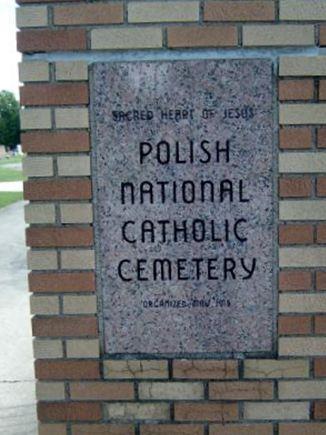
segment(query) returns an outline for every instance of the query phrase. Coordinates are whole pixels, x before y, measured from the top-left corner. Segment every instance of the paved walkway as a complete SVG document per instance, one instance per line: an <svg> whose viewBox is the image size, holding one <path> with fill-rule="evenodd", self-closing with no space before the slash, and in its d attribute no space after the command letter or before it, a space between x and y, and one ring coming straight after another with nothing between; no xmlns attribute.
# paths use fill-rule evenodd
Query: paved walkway
<svg viewBox="0 0 326 435"><path fill-rule="evenodd" d="M24 244L24 237L23 202L21 201L0 210L0 340L0 434L11 435L37 435L37 429L35 406L35 392L33 368L32 341L29 308L29 296L27 290L26 265L26 250Z"/></svg>
<svg viewBox="0 0 326 435"><path fill-rule="evenodd" d="M0 182L0 192L22 192L23 190L23 182L21 181L16 181L14 182Z"/></svg>

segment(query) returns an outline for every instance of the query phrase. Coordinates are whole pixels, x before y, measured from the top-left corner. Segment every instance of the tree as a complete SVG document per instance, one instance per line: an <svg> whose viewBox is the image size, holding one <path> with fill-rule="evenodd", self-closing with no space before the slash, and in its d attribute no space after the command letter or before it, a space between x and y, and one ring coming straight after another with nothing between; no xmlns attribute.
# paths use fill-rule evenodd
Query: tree
<svg viewBox="0 0 326 435"><path fill-rule="evenodd" d="M15 97L11 92L7 91L1 91L0 94L0 144L10 148L14 148L18 144L20 143L20 129L19 108L19 104Z"/></svg>

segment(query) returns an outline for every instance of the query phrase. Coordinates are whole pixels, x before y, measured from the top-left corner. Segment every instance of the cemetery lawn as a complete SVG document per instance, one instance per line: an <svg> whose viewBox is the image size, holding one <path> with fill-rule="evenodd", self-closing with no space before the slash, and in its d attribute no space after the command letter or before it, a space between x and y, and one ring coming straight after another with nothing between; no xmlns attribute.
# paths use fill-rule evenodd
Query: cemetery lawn
<svg viewBox="0 0 326 435"><path fill-rule="evenodd" d="M0 160L0 166L13 163L22 163L22 156L20 155L16 155L18 156L13 156L9 158L4 158Z"/></svg>
<svg viewBox="0 0 326 435"><path fill-rule="evenodd" d="M22 181L23 179L22 171L16 168L11 168L10 165L17 165L21 164L22 160L22 156L17 156L7 159L1 159L0 162L0 182Z"/></svg>
<svg viewBox="0 0 326 435"><path fill-rule="evenodd" d="M4 168L0 166L0 182L23 181L23 176L21 171L20 173L20 171L7 168Z"/></svg>
<svg viewBox="0 0 326 435"><path fill-rule="evenodd" d="M23 199L23 193L21 192L0 192L0 208L2 208L15 202L19 201Z"/></svg>
<svg viewBox="0 0 326 435"><path fill-rule="evenodd" d="M22 156L13 156L15 157L5 158L0 160L0 182L6 182L23 181L23 176L22 171L19 166L22 162ZM0 192L0 209L15 202L19 201L23 199L23 192Z"/></svg>

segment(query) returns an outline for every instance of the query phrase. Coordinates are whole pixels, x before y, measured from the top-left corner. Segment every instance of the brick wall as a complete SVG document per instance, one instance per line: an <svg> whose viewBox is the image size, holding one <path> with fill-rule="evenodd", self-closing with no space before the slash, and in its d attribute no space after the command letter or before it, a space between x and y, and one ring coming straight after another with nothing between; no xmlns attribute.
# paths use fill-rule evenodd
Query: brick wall
<svg viewBox="0 0 326 435"><path fill-rule="evenodd" d="M41 435L109 434L114 435L293 435L314 435L326 433L326 156L326 57L319 53L317 47L326 46L326 0L186 1L141 1L18 0L18 49L25 54L20 69L22 111L21 116L23 151L28 154L24 162L26 210L29 279L37 386L39 429ZM235 360L205 359L105 360L101 357L94 266L94 249L91 178L88 67L93 54L138 49L155 49L156 53L182 49L189 54L193 48L205 54L209 48L239 49L258 49L277 57L279 108L279 283L278 356L274 359L247 359Z"/></svg>

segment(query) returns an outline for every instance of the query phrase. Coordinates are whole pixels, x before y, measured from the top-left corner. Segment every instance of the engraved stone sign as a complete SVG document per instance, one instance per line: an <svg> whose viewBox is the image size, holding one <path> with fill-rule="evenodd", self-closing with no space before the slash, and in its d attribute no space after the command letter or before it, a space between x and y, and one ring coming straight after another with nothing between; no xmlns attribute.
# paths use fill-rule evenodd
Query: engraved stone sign
<svg viewBox="0 0 326 435"><path fill-rule="evenodd" d="M97 278L101 289L105 354L153 354L226 353L231 354L269 352L273 351L274 313L274 279L273 275L275 228L273 150L273 119L272 62L266 59L216 60L98 63L93 66L92 91L95 223L97 258Z"/></svg>

